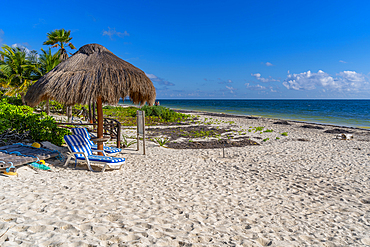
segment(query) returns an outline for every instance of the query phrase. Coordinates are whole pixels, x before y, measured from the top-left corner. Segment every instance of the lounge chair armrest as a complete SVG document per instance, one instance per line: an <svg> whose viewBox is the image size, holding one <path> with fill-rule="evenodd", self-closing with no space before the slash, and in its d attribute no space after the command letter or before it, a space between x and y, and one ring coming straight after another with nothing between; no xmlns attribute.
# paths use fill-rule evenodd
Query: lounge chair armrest
<svg viewBox="0 0 370 247"><path fill-rule="evenodd" d="M106 156L106 152L105 154L104 150L94 150L94 152L98 152L103 153L104 156Z"/></svg>

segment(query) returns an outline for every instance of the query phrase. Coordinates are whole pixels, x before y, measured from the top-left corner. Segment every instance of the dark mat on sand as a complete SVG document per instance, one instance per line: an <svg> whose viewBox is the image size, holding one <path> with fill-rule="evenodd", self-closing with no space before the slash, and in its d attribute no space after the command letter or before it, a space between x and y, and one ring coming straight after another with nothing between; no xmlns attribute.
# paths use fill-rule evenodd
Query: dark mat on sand
<svg viewBox="0 0 370 247"><path fill-rule="evenodd" d="M38 157L38 159L43 160L55 157L59 155L58 151L48 149L40 148L36 148L29 146L18 144L11 145L5 146L0 147L0 161L4 161L6 163L0 162L0 169L6 168L10 166L10 162L12 162L14 166L17 166L30 163L36 161ZM22 155L17 155L17 153L10 154L13 152L18 152Z"/></svg>

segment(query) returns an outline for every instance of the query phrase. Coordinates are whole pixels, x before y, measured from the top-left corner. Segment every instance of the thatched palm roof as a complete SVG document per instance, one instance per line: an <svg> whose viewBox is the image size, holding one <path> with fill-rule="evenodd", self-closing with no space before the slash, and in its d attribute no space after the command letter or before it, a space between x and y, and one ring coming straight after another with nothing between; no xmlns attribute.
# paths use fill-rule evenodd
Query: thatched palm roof
<svg viewBox="0 0 370 247"><path fill-rule="evenodd" d="M34 106L38 104L42 101L50 98L67 105L94 103L98 97L102 97L103 103L114 104L118 103L119 99L128 96L135 103L139 103L143 104L147 102L151 105L154 103L156 95L155 89L150 79L146 76L144 72L131 64L119 58L103 46L96 44L89 44L82 47L72 56L58 65L34 84L29 89L25 97L27 104Z"/></svg>

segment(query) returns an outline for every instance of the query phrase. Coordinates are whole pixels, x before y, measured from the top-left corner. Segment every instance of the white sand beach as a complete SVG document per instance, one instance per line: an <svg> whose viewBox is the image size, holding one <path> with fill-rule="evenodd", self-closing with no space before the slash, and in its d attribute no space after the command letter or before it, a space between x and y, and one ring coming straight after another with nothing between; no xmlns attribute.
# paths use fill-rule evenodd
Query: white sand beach
<svg viewBox="0 0 370 247"><path fill-rule="evenodd" d="M223 159L222 149L173 149L161 147L153 142L147 142L145 156L134 150L135 145L125 149L121 155L127 159L121 171L107 169L104 173L90 172L82 165L75 169L72 162L69 167L61 167L62 163L56 160L49 161L53 172L40 171L36 172L26 167L18 169L18 177L0 176L0 246L222 246L365 246L370 244L370 131L352 129L354 138L350 140L335 139L335 135L323 132L338 127L326 126L322 129L300 128L305 123L292 123L288 125L274 124L275 120L261 118L257 119L227 118L235 122L234 128L244 129L260 126L275 130L271 133L246 133L261 145L227 148ZM281 136L281 132L287 132L289 136ZM212 117L221 120L226 118Z"/></svg>

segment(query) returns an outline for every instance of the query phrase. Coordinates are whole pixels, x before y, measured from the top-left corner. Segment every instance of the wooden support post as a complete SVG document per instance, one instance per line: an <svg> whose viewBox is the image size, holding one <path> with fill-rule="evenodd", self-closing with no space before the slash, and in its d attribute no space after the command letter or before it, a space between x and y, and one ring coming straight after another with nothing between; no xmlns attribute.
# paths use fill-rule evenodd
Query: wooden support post
<svg viewBox="0 0 370 247"><path fill-rule="evenodd" d="M121 124L118 124L117 135L117 148L120 148L121 146Z"/></svg>
<svg viewBox="0 0 370 247"><path fill-rule="evenodd" d="M93 114L92 109L92 105L91 101L88 105L89 122L92 123L93 123Z"/></svg>
<svg viewBox="0 0 370 247"><path fill-rule="evenodd" d="M145 155L145 111L143 111L143 117L142 115L143 121L143 155Z"/></svg>
<svg viewBox="0 0 370 247"><path fill-rule="evenodd" d="M97 106L98 124L97 137L99 138L103 138L103 115L102 102L102 98L100 97L98 97L97 102ZM98 150L103 150L103 143L101 142L102 143L98 143L97 146ZM104 154L100 153L98 153L102 155Z"/></svg>

